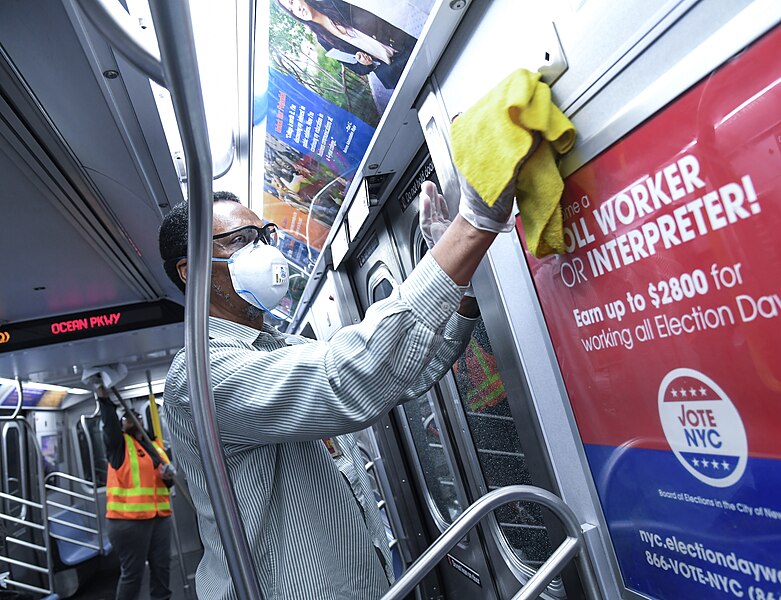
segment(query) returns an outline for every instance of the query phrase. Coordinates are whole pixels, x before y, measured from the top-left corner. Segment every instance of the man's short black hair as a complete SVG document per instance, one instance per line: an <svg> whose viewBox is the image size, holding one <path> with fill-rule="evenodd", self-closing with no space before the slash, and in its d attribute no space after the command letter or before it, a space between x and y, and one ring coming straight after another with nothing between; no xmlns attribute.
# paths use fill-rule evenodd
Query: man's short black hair
<svg viewBox="0 0 781 600"><path fill-rule="evenodd" d="M185 285L181 279L176 268L176 263L187 254L188 226L188 204L186 200L175 205L169 213L164 218L159 230L159 251L164 263L165 272L174 284L184 293ZM213 192L213 202L222 201L240 202L235 194L225 191Z"/></svg>

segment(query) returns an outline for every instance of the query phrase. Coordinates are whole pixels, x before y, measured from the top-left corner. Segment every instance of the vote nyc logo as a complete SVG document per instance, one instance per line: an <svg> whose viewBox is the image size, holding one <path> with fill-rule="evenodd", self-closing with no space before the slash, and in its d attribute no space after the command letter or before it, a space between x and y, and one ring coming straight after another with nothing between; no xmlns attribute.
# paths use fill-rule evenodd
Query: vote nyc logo
<svg viewBox="0 0 781 600"><path fill-rule="evenodd" d="M659 414L665 436L676 457L689 472L702 482L715 487L728 487L737 482L744 473L747 461L747 440L744 426L736 408L730 399L714 381L696 370L680 367L668 373L660 385L658 397Z"/></svg>

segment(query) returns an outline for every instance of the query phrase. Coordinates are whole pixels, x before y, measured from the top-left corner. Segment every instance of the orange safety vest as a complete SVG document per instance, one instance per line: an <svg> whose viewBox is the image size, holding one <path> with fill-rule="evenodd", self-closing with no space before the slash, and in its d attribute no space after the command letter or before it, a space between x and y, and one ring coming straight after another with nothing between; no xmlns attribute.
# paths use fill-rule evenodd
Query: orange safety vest
<svg viewBox="0 0 781 600"><path fill-rule="evenodd" d="M125 441L125 457L120 468L115 470L109 463L106 489L107 509L106 517L110 519L125 519L138 520L149 519L159 516L167 516L171 514L169 489L163 482L154 466L152 459L136 439L127 434L123 434ZM168 458L161 446L153 441L153 445L165 463L169 462Z"/></svg>

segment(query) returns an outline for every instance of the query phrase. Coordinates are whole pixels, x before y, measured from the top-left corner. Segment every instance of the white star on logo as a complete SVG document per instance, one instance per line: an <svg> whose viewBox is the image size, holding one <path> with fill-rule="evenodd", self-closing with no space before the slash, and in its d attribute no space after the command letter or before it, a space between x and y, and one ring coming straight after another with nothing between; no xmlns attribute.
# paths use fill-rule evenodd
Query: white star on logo
<svg viewBox="0 0 781 600"><path fill-rule="evenodd" d="M677 397L678 395L678 394L677 390L673 389L671 392L671 393L673 397Z"/></svg>
<svg viewBox="0 0 781 600"><path fill-rule="evenodd" d="M689 389L689 391L691 396L694 397L696 396L696 391L693 387Z"/></svg>
<svg viewBox="0 0 781 600"><path fill-rule="evenodd" d="M692 461L694 466L699 466L699 462L695 457Z"/></svg>
<svg viewBox="0 0 781 600"><path fill-rule="evenodd" d="M720 464L722 464L724 469L728 469L730 465L725 461L724 461Z"/></svg>
<svg viewBox="0 0 781 600"><path fill-rule="evenodd" d="M715 461L711 461L711 465L715 468L718 469L719 467L719 463L718 463L714 460Z"/></svg>
<svg viewBox="0 0 781 600"><path fill-rule="evenodd" d="M706 396L707 392L707 391L704 387L700 387L699 390L701 396Z"/></svg>
<svg viewBox="0 0 781 600"><path fill-rule="evenodd" d="M687 395L687 391L685 389L681 388L680 391L680 393L682 397L686 397Z"/></svg>

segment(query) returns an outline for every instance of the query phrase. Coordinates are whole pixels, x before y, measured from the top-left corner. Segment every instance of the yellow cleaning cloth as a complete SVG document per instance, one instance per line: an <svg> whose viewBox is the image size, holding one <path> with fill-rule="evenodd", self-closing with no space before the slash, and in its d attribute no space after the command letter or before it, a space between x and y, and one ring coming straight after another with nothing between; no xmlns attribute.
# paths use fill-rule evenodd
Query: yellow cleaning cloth
<svg viewBox="0 0 781 600"><path fill-rule="evenodd" d="M541 74L522 69L513 73L454 121L451 128L451 138L455 164L461 173L490 207L515 176L518 165L524 160L516 179L516 196L528 248L537 258L554 253L564 253L563 226L560 201L564 186L556 164L555 152L560 154L569 151L575 143L575 127L551 101L550 88L540 80ZM533 132L539 132L540 143L533 152Z"/></svg>

